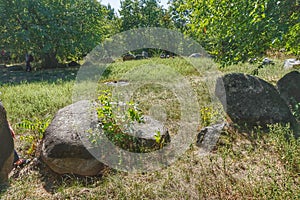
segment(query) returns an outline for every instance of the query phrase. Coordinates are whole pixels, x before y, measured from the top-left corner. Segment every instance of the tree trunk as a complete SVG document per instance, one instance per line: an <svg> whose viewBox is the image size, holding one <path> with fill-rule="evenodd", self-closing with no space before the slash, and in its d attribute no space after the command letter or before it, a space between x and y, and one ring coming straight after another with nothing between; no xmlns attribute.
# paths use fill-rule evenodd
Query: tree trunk
<svg viewBox="0 0 300 200"><path fill-rule="evenodd" d="M55 68L62 67L62 66L58 61L56 57L55 53L47 53L43 55L42 58L42 68Z"/></svg>

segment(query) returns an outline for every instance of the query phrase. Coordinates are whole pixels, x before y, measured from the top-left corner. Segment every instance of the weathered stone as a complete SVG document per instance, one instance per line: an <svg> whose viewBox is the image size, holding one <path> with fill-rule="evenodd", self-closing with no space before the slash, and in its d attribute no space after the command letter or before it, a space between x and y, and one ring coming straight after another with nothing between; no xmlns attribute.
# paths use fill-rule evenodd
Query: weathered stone
<svg viewBox="0 0 300 200"><path fill-rule="evenodd" d="M109 64L110 63L114 63L115 62L112 57L104 57L100 59L99 62L101 63L105 63Z"/></svg>
<svg viewBox="0 0 300 200"><path fill-rule="evenodd" d="M274 65L275 64L274 61L268 58L264 58L261 64L264 65Z"/></svg>
<svg viewBox="0 0 300 200"><path fill-rule="evenodd" d="M106 82L105 84L109 86L125 86L129 85L129 82L128 81L120 80L121 81L116 81Z"/></svg>
<svg viewBox="0 0 300 200"><path fill-rule="evenodd" d="M57 173L62 174L68 173L80 175L91 176L99 174L105 165L100 162L91 155L88 149L87 143L83 143L81 139L83 133L84 134L97 123L96 111L92 112L92 104L88 101L81 101L59 110L51 123L47 129L44 136L42 146L42 153L41 155L43 160L51 169Z"/></svg>
<svg viewBox="0 0 300 200"><path fill-rule="evenodd" d="M287 74L277 82L277 87L281 96L286 102L288 105L293 107L298 103L300 103L300 73L297 71L293 71Z"/></svg>
<svg viewBox="0 0 300 200"><path fill-rule="evenodd" d="M253 128L256 126L260 126L263 128L267 128L267 124L281 123L282 124L290 123L291 125L296 127L297 122L296 121L288 107L274 86L268 83L263 80L253 76L239 73L231 73L233 74L228 74L218 79L215 92L222 104L224 109L232 122L242 127Z"/></svg>
<svg viewBox="0 0 300 200"><path fill-rule="evenodd" d="M1 154L0 155L0 184L5 183L8 179L8 175L11 170L12 170L13 166L13 162L14 156L13 151L14 153L14 145L12 136L9 127L6 114L6 111L1 102L0 103L0 150Z"/></svg>
<svg viewBox="0 0 300 200"><path fill-rule="evenodd" d="M200 53L194 53L189 56L191 58L200 58L204 56Z"/></svg>
<svg viewBox="0 0 300 200"><path fill-rule="evenodd" d="M135 60L135 55L131 54L132 53L128 53L124 55L123 54L122 60L123 58L123 61Z"/></svg>
<svg viewBox="0 0 300 200"><path fill-rule="evenodd" d="M197 136L197 140L196 144L199 148L200 146L200 154L206 154L212 151L219 139L219 137L221 133L226 125L226 123L222 123L220 124L216 124L211 126L205 127L202 129L200 131Z"/></svg>
<svg viewBox="0 0 300 200"><path fill-rule="evenodd" d="M110 155L110 149L104 148L106 147L105 140L102 141L102 137L105 137L102 130L100 129L95 106L88 101L81 101L59 110L51 123L45 133L42 144L42 151L41 156L44 162L56 173L63 174L67 173L80 175L91 176L99 174L105 165L97 160ZM133 152L152 151L161 148L162 145L170 141L170 137L167 130L164 128L163 124L148 116L145 116L145 123L133 123L130 128L130 133L123 133L128 136L119 141L122 143L116 145L122 148ZM160 140L158 141L154 135L160 132ZM96 144L91 141L94 139L98 140ZM93 138L95 132L97 138Z"/></svg>
<svg viewBox="0 0 300 200"><path fill-rule="evenodd" d="M151 151L156 150L161 148L161 145L163 145L170 142L171 139L167 129L164 127L163 123L160 122L156 120L149 116L144 116L144 123L134 123L132 127L132 133L129 134L132 136L131 141L136 141L133 143L131 145L130 142L124 142L124 144L129 144L132 146L126 146L124 147L132 151L136 152L140 152L141 149L145 149L147 151ZM156 139L158 132L159 133L160 140Z"/></svg>
<svg viewBox="0 0 300 200"><path fill-rule="evenodd" d="M299 67L300 65L300 60L292 59L286 59L284 62L284 69L290 69L295 67Z"/></svg>

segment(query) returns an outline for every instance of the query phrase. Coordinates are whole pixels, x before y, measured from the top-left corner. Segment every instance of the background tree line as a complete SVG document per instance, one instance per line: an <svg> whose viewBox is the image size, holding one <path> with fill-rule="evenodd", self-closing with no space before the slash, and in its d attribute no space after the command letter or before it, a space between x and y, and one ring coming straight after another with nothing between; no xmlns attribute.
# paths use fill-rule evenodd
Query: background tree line
<svg viewBox="0 0 300 200"><path fill-rule="evenodd" d="M283 1L273 0L241 0L237 1L215 0L170 0L168 9L163 8L157 0L121 0L121 7L118 15L110 5L105 6L96 0L12 0L0 2L0 14L1 18L0 25L0 42L1 48L10 50L13 56L22 60L25 53L29 51L33 52L36 60L40 61L42 67L56 67L65 62L81 59L106 38L119 32L142 27L163 27L178 30L198 41L218 62L225 66L233 63L242 62L253 57L261 57L269 50L278 51L283 48L289 53L300 55L300 38L299 34L300 28L300 0Z"/></svg>

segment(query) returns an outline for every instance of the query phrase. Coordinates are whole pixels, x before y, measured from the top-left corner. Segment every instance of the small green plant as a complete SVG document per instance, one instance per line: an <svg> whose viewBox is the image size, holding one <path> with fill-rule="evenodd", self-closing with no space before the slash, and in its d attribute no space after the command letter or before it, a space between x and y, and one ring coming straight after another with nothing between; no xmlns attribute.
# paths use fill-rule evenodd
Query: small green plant
<svg viewBox="0 0 300 200"><path fill-rule="evenodd" d="M23 120L20 124L19 122L19 127L23 128L27 130L31 130L29 134L20 136L20 140L26 142L28 146L26 153L31 156L33 156L35 153L36 147L38 143L43 137L46 130L49 125L50 121L50 118L46 118L42 120L38 119L39 118L35 118L31 121L32 120Z"/></svg>
<svg viewBox="0 0 300 200"><path fill-rule="evenodd" d="M141 111L133 101L131 101L127 103L128 107L127 112L129 119L128 121L131 122L137 121L139 123L144 123L144 121L143 116Z"/></svg>
<svg viewBox="0 0 300 200"><path fill-rule="evenodd" d="M160 143L162 138L160 130L159 132L158 130L154 136L156 143L160 144L158 143Z"/></svg>
<svg viewBox="0 0 300 200"><path fill-rule="evenodd" d="M203 127L211 125L213 122L214 117L217 113L217 111L215 111L214 112L213 107L209 106L205 106L201 108L200 111L201 119L200 117L201 121L201 126Z"/></svg>
<svg viewBox="0 0 300 200"><path fill-rule="evenodd" d="M104 133L106 137L110 140L116 145L126 149L130 146L133 146L129 143L136 143L136 138L128 134L130 130L130 125L135 122L139 123L143 123L144 121L142 112L138 108L136 104L132 101L126 103L126 108L122 110L124 111L122 116L122 114L117 114L113 111L120 111L121 109L117 104L113 104L112 93L108 90L103 90L98 98L99 107L98 105L97 110L98 117L100 121L100 126ZM94 135L89 137L94 143L98 141L97 139L98 135Z"/></svg>
<svg viewBox="0 0 300 200"><path fill-rule="evenodd" d="M158 145L158 146L160 149L164 147L163 146L170 142L170 138L168 138L168 135L162 135L161 131L158 130L158 132L157 130L154 136L155 141Z"/></svg>

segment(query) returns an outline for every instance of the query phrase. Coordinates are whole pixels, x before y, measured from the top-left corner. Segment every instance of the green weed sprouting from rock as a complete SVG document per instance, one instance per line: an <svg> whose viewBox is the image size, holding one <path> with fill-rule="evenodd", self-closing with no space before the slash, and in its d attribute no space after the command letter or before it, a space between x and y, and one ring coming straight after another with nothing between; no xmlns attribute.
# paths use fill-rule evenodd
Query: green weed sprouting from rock
<svg viewBox="0 0 300 200"><path fill-rule="evenodd" d="M160 144L158 143L160 143L162 138L161 133L160 131L157 131L154 136L156 143Z"/></svg>
<svg viewBox="0 0 300 200"><path fill-rule="evenodd" d="M131 143L136 143L136 137L131 136L126 132L130 132L130 125L135 122L139 123L143 123L144 121L142 112L138 108L136 104L132 101L126 103L126 107L120 108L118 104L113 102L112 95L109 90L103 90L99 96L97 101L98 105L96 109L97 111L98 118L100 122L100 127L107 138L111 141L116 145L125 149L130 149ZM91 135L90 138L95 144L97 141L97 135ZM124 115L118 115L113 111L120 111L122 108L123 110Z"/></svg>
<svg viewBox="0 0 300 200"><path fill-rule="evenodd" d="M20 136L20 140L23 141L25 141L28 146L27 149L28 149L26 153L31 156L35 155L35 151L39 141L43 138L45 132L50 123L50 118L46 117L48 118L42 119L35 118L32 120L27 120L29 119L23 120L20 124L19 122L19 127L32 131L29 134Z"/></svg>
<svg viewBox="0 0 300 200"><path fill-rule="evenodd" d="M201 126L204 127L211 125L214 121L214 116L218 114L218 112L213 110L213 107L211 106L205 106L201 108L200 111Z"/></svg>

